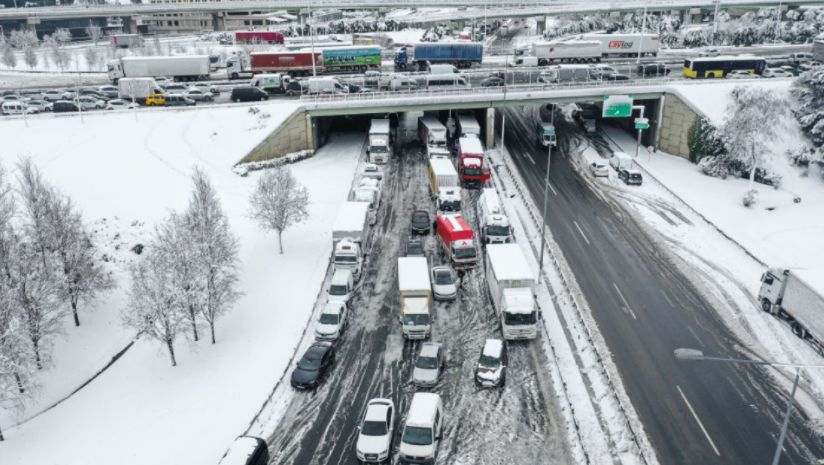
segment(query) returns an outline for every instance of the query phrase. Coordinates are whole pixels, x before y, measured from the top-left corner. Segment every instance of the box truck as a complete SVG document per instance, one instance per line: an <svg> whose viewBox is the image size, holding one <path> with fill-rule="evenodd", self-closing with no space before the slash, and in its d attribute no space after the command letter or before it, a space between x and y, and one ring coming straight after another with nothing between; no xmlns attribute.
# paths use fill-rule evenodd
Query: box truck
<svg viewBox="0 0 824 465"><path fill-rule="evenodd" d="M461 215L448 215L438 214L436 221L437 231L440 243L441 255L448 259L456 270L473 268L477 265L478 257L474 232Z"/></svg>
<svg viewBox="0 0 824 465"><path fill-rule="evenodd" d="M544 147L555 146L557 145L557 141L555 129L554 125L546 122L538 121L537 124L537 129L538 143Z"/></svg>
<svg viewBox="0 0 824 465"><path fill-rule="evenodd" d="M134 100L142 103L148 97L154 94L160 94L164 93L153 77L147 77L145 78L121 78L118 82L118 91L120 99Z"/></svg>
<svg viewBox="0 0 824 465"><path fill-rule="evenodd" d="M640 51L642 56L646 55L657 56L660 48L660 44L659 35L655 33L626 33L618 34L596 33L590 33L581 35L581 40L588 41L598 41L600 44L602 57L637 57Z"/></svg>
<svg viewBox="0 0 824 465"><path fill-rule="evenodd" d="M511 340L536 338L538 333L539 310L534 297L534 275L527 262L519 245L514 244L491 244L486 247L487 256L486 265L486 277L493 303L499 318L504 339Z"/></svg>
<svg viewBox="0 0 824 465"><path fill-rule="evenodd" d="M468 187L481 187L488 181L491 175L489 168L485 164L483 147L478 137L474 136L468 136L459 138L459 156L458 163L459 171L463 184Z"/></svg>
<svg viewBox="0 0 824 465"><path fill-rule="evenodd" d="M415 340L428 338L431 333L431 321L430 308L431 290L427 260L423 257L398 257L398 278L400 309L400 319L402 326L402 332L405 338Z"/></svg>
<svg viewBox="0 0 824 465"><path fill-rule="evenodd" d="M210 72L210 59L208 55L181 55L179 56L133 56L121 58L107 62L107 73L110 80L115 83L120 79L126 77L157 77L164 76L176 80L204 80L209 78Z"/></svg>
<svg viewBox="0 0 824 465"><path fill-rule="evenodd" d="M449 156L449 151L447 147L447 129L435 116L420 116L418 122L418 130L420 139L425 145L427 149L427 154L429 157L438 156Z"/></svg>
<svg viewBox="0 0 824 465"><path fill-rule="evenodd" d="M484 243L489 244L514 242L512 227L504 211L500 199L497 192L494 188L483 188L479 200L479 211L480 235Z"/></svg>
<svg viewBox="0 0 824 465"><path fill-rule="evenodd" d="M473 135L479 138L481 137L481 128L476 118L472 115L458 115L456 119L456 125L458 137Z"/></svg>
<svg viewBox="0 0 824 465"><path fill-rule="evenodd" d="M824 297L796 274L789 269L777 268L770 268L761 277L761 285L758 295L763 310L789 322L794 334L812 343L820 353L824 356Z"/></svg>
<svg viewBox="0 0 824 465"><path fill-rule="evenodd" d="M390 123L388 119L372 119L368 136L368 146L367 151L370 163L377 163L381 164L386 163L391 155L390 132Z"/></svg>
<svg viewBox="0 0 824 465"><path fill-rule="evenodd" d="M340 207L336 218L333 224L332 233L333 245L344 239L348 239L362 246L365 243L368 230L368 214L369 206L368 202L349 201L345 201Z"/></svg>
<svg viewBox="0 0 824 465"><path fill-rule="evenodd" d="M118 48L128 48L139 47L143 45L143 41L142 37L138 34L113 34L111 37L112 45Z"/></svg>
<svg viewBox="0 0 824 465"><path fill-rule="evenodd" d="M437 208L438 212L458 212L461 208L461 201L459 179L458 174L449 158L443 157L432 157L429 162L430 191L431 195L436 201Z"/></svg>
<svg viewBox="0 0 824 465"><path fill-rule="evenodd" d="M235 42L239 44L250 43L284 44L284 37L282 33L274 31L235 31Z"/></svg>

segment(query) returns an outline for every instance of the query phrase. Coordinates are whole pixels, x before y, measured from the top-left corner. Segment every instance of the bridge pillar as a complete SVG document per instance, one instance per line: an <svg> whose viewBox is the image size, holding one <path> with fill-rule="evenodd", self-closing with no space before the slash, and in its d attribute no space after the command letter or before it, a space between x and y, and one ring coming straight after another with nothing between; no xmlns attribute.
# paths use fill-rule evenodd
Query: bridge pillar
<svg viewBox="0 0 824 465"><path fill-rule="evenodd" d="M212 22L213 30L217 32L226 30L225 25L225 21L224 12L213 12L212 15Z"/></svg>
<svg viewBox="0 0 824 465"><path fill-rule="evenodd" d="M318 145L317 135L318 131L316 131L316 121L307 113L305 114L306 124L305 122L306 130L306 142L308 149L313 151L317 149Z"/></svg>
<svg viewBox="0 0 824 465"><path fill-rule="evenodd" d="M536 34L541 35L545 32L546 26L546 20L547 22L546 16L540 16L536 18Z"/></svg>
<svg viewBox="0 0 824 465"><path fill-rule="evenodd" d="M486 111L485 137L486 147L489 149L495 146L495 108L488 108Z"/></svg>
<svg viewBox="0 0 824 465"><path fill-rule="evenodd" d="M137 22L135 18L131 16L121 16L122 22L122 26L124 33L134 34L138 33Z"/></svg>

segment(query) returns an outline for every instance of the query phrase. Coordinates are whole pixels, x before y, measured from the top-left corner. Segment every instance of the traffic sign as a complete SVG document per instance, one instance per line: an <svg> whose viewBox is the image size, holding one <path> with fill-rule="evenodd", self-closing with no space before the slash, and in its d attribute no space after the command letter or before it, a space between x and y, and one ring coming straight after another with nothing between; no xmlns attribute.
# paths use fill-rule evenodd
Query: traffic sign
<svg viewBox="0 0 824 465"><path fill-rule="evenodd" d="M602 115L603 118L612 117L629 117L632 115L633 97L629 95L614 95L612 96L604 96Z"/></svg>
<svg viewBox="0 0 824 465"><path fill-rule="evenodd" d="M650 125L649 124L649 120L646 118L635 118L634 123L635 121L635 129L649 129Z"/></svg>

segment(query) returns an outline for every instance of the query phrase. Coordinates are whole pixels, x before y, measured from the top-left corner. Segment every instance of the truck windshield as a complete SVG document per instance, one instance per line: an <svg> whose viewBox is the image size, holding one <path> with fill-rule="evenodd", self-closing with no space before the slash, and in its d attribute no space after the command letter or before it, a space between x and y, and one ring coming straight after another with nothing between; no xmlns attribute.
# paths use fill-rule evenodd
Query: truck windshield
<svg viewBox="0 0 824 465"><path fill-rule="evenodd" d="M343 264L350 263L356 263L357 261L357 257L353 255L336 255L335 258L335 263Z"/></svg>
<svg viewBox="0 0 824 465"><path fill-rule="evenodd" d="M322 324L334 325L338 324L338 315L334 314L326 313L322 313L320 317L319 322Z"/></svg>
<svg viewBox="0 0 824 465"><path fill-rule="evenodd" d="M434 146L439 147L444 147L446 146L446 142L445 138L430 138L430 143L428 144Z"/></svg>
<svg viewBox="0 0 824 465"><path fill-rule="evenodd" d="M482 173L482 169L479 167L468 167L464 168L464 174L470 176L480 176Z"/></svg>
<svg viewBox="0 0 824 465"><path fill-rule="evenodd" d="M479 365L484 368L493 369L497 369L500 365L500 359L490 356L486 355L482 355L479 361Z"/></svg>
<svg viewBox="0 0 824 465"><path fill-rule="evenodd" d="M431 428L407 426L404 430L402 441L407 444L414 445L428 445L432 444L432 433Z"/></svg>
<svg viewBox="0 0 824 465"><path fill-rule="evenodd" d="M408 314L404 316L403 323L407 326L422 326L430 324L430 316L427 314Z"/></svg>
<svg viewBox="0 0 824 465"><path fill-rule="evenodd" d="M460 211L461 209L461 202L459 201L445 201L440 203L440 210L443 211Z"/></svg>
<svg viewBox="0 0 824 465"><path fill-rule="evenodd" d="M371 146L370 148L370 152L375 153L386 153L387 151L386 147L377 145L378 146Z"/></svg>
<svg viewBox="0 0 824 465"><path fill-rule="evenodd" d="M532 325L536 323L536 312L532 312L528 313L505 313L504 323L509 326Z"/></svg>
<svg viewBox="0 0 824 465"><path fill-rule="evenodd" d="M501 225L488 225L487 228L487 236L510 236L510 227Z"/></svg>
<svg viewBox="0 0 824 465"><path fill-rule="evenodd" d="M456 258L461 259L476 258L476 251L474 247L466 247L464 248L459 248L454 250L454 254Z"/></svg>
<svg viewBox="0 0 824 465"><path fill-rule="evenodd" d="M345 285L331 285L329 290L329 294L332 295L339 296L343 296L347 294L348 287Z"/></svg>

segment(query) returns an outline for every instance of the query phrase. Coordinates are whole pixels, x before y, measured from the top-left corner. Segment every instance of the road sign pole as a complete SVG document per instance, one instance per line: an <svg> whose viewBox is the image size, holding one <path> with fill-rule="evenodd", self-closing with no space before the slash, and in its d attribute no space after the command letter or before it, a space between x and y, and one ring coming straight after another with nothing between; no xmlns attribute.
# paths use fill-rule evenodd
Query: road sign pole
<svg viewBox="0 0 824 465"><path fill-rule="evenodd" d="M539 272L538 279L540 279L543 272L544 262L544 253L546 245L546 229L547 217L548 195L550 170L551 156L553 144L548 144L547 157L547 162L545 176L544 197L544 201L542 218L541 241L541 245L539 263ZM555 104L552 104L551 117L551 123L554 127Z"/></svg>
<svg viewBox="0 0 824 465"><path fill-rule="evenodd" d="M635 156L636 158L639 156L639 152L641 141L641 137L643 128L641 122L640 124L637 119L636 121L637 135L637 139ZM640 116L639 120L644 121L644 112L645 106L641 105L632 107L640 110Z"/></svg>

